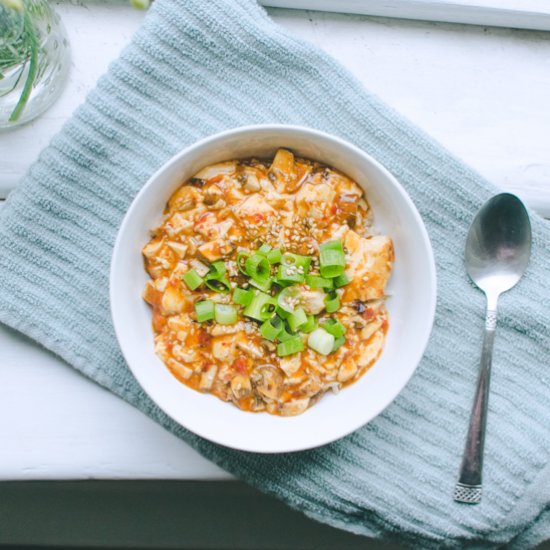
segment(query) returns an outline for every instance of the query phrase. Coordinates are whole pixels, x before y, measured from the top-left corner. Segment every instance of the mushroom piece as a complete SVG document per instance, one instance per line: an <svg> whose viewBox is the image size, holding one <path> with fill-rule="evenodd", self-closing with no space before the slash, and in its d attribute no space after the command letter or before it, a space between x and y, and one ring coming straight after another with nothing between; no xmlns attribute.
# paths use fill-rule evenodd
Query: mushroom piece
<svg viewBox="0 0 550 550"><path fill-rule="evenodd" d="M230 383L231 387L231 391L237 400L249 396L252 390L250 379L248 376L238 374L232 378Z"/></svg>
<svg viewBox="0 0 550 550"><path fill-rule="evenodd" d="M279 370L272 366L262 366L255 369L253 376L255 383L255 390L263 397L270 400L277 400L281 395L283 388L283 377Z"/></svg>
<svg viewBox="0 0 550 550"><path fill-rule="evenodd" d="M300 385L299 390L303 395L308 397L312 397L321 391L321 384L318 378L314 376L310 376L305 382Z"/></svg>

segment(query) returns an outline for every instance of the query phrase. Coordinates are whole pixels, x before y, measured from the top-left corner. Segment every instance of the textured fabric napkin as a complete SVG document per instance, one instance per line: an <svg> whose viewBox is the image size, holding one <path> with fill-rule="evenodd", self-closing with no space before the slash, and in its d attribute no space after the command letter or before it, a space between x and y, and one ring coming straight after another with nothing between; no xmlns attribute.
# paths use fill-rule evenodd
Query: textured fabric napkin
<svg viewBox="0 0 550 550"><path fill-rule="evenodd" d="M88 98L36 162L0 213L0 320L31 336L89 377L118 394L229 471L318 520L360 534L394 539L419 547L528 547L550 536L550 471L548 464L550 441L550 399L548 353L550 227L533 214L534 246L530 268L518 287L503 297L496 344L486 453L483 502L475 508L455 503L452 499L477 372L485 300L464 275L462 252L468 225L476 211L496 190L368 92L334 61L275 25L252 0L157 0L141 29ZM393 404L373 422L342 440L309 452L269 456L234 451L206 442L173 423L142 392L121 357L110 320L108 289L110 255L120 221L134 196L150 175L172 155L201 137L232 127L259 122L287 122L319 128L349 140L380 160L404 185L424 217L435 251L439 282L437 315L431 341L415 376Z"/></svg>

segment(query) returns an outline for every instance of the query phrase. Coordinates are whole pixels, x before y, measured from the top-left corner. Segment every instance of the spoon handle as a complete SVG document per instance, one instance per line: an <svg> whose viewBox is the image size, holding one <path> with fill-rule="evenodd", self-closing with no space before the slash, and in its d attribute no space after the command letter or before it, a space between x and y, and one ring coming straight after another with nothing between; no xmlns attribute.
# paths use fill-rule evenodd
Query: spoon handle
<svg viewBox="0 0 550 550"><path fill-rule="evenodd" d="M470 422L458 481L455 487L454 500L460 502L475 504L481 502L482 488L482 475L483 457L491 368L497 317L496 302L493 309L488 307L486 314L485 327L480 366L480 371L470 418Z"/></svg>

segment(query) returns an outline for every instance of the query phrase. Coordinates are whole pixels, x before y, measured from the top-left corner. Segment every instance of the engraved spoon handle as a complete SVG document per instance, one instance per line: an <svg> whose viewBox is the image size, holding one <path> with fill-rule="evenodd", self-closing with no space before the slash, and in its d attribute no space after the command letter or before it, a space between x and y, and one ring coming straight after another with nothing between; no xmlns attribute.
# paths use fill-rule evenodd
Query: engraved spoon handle
<svg viewBox="0 0 550 550"><path fill-rule="evenodd" d="M481 502L482 488L482 473L485 433L489 392L491 368L497 316L496 300L487 307L483 344L480 365L480 371L470 418L470 422L458 480L454 493L454 501L475 504Z"/></svg>

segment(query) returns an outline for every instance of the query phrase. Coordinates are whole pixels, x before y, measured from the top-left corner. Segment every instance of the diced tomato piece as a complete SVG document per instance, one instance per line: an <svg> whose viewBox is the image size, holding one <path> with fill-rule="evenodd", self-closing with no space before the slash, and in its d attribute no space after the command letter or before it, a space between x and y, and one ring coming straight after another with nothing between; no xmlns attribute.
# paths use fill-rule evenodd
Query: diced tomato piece
<svg viewBox="0 0 550 550"><path fill-rule="evenodd" d="M247 367L247 362L245 358L243 357L238 357L234 362L232 366L239 374L243 374L244 375L248 374Z"/></svg>
<svg viewBox="0 0 550 550"><path fill-rule="evenodd" d="M211 337L205 330L201 328L198 332L198 342L200 347L203 347L209 343L211 339Z"/></svg>
<svg viewBox="0 0 550 550"><path fill-rule="evenodd" d="M370 321L374 319L375 315L375 310L372 308L368 308L362 313L362 317L367 321Z"/></svg>

